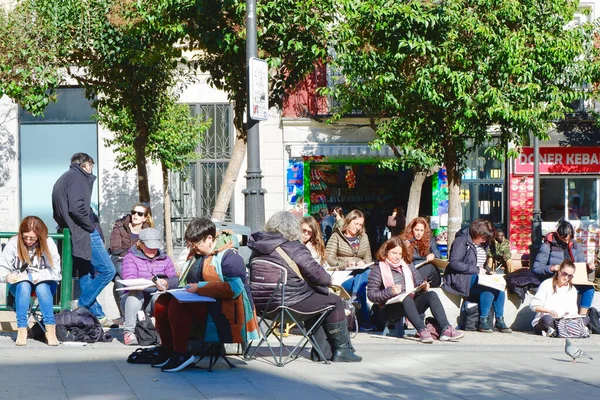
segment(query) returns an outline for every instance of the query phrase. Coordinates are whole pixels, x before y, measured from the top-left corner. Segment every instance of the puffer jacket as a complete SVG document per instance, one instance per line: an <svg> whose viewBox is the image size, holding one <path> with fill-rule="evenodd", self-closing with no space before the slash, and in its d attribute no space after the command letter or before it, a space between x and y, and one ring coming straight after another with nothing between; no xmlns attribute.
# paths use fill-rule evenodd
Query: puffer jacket
<svg viewBox="0 0 600 400"><path fill-rule="evenodd" d="M449 263L444 272L444 282L443 289L450 293L465 297L469 297L471 278L472 275L478 275L479 271L477 264L477 257L476 248L469 234L464 234L456 237L452 244L450 254ZM484 246L484 250L488 250Z"/></svg>
<svg viewBox="0 0 600 400"><path fill-rule="evenodd" d="M430 245L429 252L423 256L420 255L416 240L410 241L410 245L413 249L413 258L412 263L416 265L421 263L426 260L428 254L434 254L435 258L442 259L441 254L439 250L434 236L430 237Z"/></svg>
<svg viewBox="0 0 600 400"><path fill-rule="evenodd" d="M372 303L385 304L385 302L396 296L393 291L393 287L385 288L379 264L378 262L377 265L371 268L371 273L369 274L367 290L368 298ZM413 283L415 287L420 286L424 280L415 268L413 264L407 264L413 276ZM392 268L391 270L393 279L395 284L405 288L405 277L403 274Z"/></svg>
<svg viewBox="0 0 600 400"><path fill-rule="evenodd" d="M124 257L133 244L132 235L129 225L131 222L131 214L128 214L115 222L110 238L110 254ZM149 228L151 226L145 221L141 229Z"/></svg>
<svg viewBox="0 0 600 400"><path fill-rule="evenodd" d="M564 244L557 237L555 231L547 235L543 244L542 244L533 264L531 270L540 280L544 280L552 276L554 273L550 271L550 267L554 265L560 265L565 259L565 251L567 253L573 262L585 262L585 258L583 254L583 250L575 240L571 240L569 244Z"/></svg>
<svg viewBox="0 0 600 400"><path fill-rule="evenodd" d="M345 266L349 260L356 262L363 260L367 265L373 261L368 237L366 232L359 236L359 247L358 252L355 253L352 248L346 237L340 229L336 228L327 243L326 250L327 263L332 267L336 267Z"/></svg>
<svg viewBox="0 0 600 400"><path fill-rule="evenodd" d="M122 267L122 279L132 279L139 278L152 279L153 274L154 276L162 275L167 277L168 287L170 289L178 287L179 279L176 275L174 265L170 257L160 250L154 258L149 258L139 249L135 246L132 246L123 260Z"/></svg>
<svg viewBox="0 0 600 400"><path fill-rule="evenodd" d="M253 250L250 260L251 270L250 285L256 309L263 310L273 293L274 286L269 284L278 282L280 272L267 264L261 264L260 260L272 262L286 268L288 277L287 284L285 288L286 298L286 305L291 306L307 299L315 293L328 294L327 287L331 285L331 276L315 261L307 247L299 241L288 241L280 233L264 232L256 232L249 238L248 247ZM297 265L302 277L298 276L276 250L277 246L281 248ZM281 294L277 291L269 308L273 309L281 304Z"/></svg>

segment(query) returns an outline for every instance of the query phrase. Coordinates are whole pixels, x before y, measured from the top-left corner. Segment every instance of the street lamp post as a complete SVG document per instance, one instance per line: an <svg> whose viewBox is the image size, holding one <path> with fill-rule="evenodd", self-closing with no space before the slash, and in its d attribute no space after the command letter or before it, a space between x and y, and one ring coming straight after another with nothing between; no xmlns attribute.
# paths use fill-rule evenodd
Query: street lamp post
<svg viewBox="0 0 600 400"><path fill-rule="evenodd" d="M533 192L534 204L533 213L531 229L532 229L531 236L532 243L530 249L530 267L531 267L540 248L542 243L542 224L540 200L539 156L539 141L538 137L534 135L533 138L534 160L534 194Z"/></svg>
<svg viewBox="0 0 600 400"><path fill-rule="evenodd" d="M251 228L252 233L263 229L265 220L265 214L264 195L266 191L262 187L262 172L260 166L259 129L259 121L255 120L251 117L250 102L251 89L250 86L251 79L250 72L250 59L257 56L257 36L256 13L256 0L246 0L246 64L247 98L247 168L245 177L247 181L246 189L242 191L245 197L245 225Z"/></svg>

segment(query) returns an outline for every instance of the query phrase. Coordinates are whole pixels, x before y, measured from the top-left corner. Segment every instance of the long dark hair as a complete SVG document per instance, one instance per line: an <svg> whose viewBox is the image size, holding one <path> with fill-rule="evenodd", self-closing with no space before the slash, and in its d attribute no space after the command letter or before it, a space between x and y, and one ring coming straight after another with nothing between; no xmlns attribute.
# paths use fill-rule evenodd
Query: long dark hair
<svg viewBox="0 0 600 400"><path fill-rule="evenodd" d="M300 224L307 224L310 228L312 230L312 234L309 240L315 250L320 257L322 261L326 260L325 244L322 235L319 225L315 218L311 216L306 216L308 217L304 217L300 220Z"/></svg>

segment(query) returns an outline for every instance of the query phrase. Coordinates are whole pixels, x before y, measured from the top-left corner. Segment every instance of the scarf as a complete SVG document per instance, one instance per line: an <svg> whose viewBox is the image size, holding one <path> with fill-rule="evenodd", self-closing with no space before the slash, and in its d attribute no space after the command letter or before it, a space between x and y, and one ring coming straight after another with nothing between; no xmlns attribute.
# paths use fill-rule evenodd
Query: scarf
<svg viewBox="0 0 600 400"><path fill-rule="evenodd" d="M395 265L390 264L387 260L379 262L379 266L381 271L383 283L386 288L394 286L394 280L392 274L392 268L404 276L405 285L404 290L407 293L411 293L415 289L414 282L414 278L412 273L408 265L402 259L399 264Z"/></svg>

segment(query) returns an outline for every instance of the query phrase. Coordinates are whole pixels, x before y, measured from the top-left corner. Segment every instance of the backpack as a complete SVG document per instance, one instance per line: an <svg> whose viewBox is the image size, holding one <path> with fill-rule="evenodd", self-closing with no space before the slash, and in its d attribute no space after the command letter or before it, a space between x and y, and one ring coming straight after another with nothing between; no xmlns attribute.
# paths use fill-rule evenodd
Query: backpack
<svg viewBox="0 0 600 400"><path fill-rule="evenodd" d="M477 331L479 320L479 307L477 303L466 301L464 301L460 312L460 325L464 331Z"/></svg>
<svg viewBox="0 0 600 400"><path fill-rule="evenodd" d="M159 337L151 317L148 313L144 311L144 319L138 319L134 329L134 333L137 339L139 345L143 346L147 346L159 344Z"/></svg>
<svg viewBox="0 0 600 400"><path fill-rule="evenodd" d="M592 307L588 309L589 325L588 325L591 331L591 333L596 334L600 334L600 314L596 308Z"/></svg>

